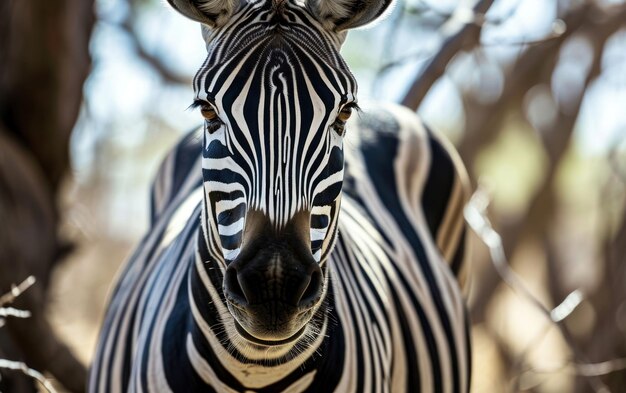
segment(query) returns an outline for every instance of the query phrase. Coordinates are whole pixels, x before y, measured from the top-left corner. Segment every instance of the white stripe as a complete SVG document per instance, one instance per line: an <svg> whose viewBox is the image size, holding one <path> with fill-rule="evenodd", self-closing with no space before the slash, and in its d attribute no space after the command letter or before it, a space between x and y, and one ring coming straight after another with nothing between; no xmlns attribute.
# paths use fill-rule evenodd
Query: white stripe
<svg viewBox="0 0 626 393"><path fill-rule="evenodd" d="M311 228L310 233L311 241L315 241L322 240L325 238L327 230L323 229Z"/></svg>
<svg viewBox="0 0 626 393"><path fill-rule="evenodd" d="M230 236L234 235L243 231L245 219L246 218L242 217L239 220L229 225L223 225L219 224L218 227L219 235L224 236Z"/></svg>
<svg viewBox="0 0 626 393"><path fill-rule="evenodd" d="M244 197L240 197L235 199L229 200L231 199L225 199L217 201L215 204L216 215L218 215L223 212L227 210L231 210L235 208L241 204L246 202L246 199Z"/></svg>
<svg viewBox="0 0 626 393"><path fill-rule="evenodd" d="M237 248L232 250L223 248L222 250L225 259L227 260L231 260L231 261L237 258L237 257L240 253L241 249L240 247Z"/></svg>

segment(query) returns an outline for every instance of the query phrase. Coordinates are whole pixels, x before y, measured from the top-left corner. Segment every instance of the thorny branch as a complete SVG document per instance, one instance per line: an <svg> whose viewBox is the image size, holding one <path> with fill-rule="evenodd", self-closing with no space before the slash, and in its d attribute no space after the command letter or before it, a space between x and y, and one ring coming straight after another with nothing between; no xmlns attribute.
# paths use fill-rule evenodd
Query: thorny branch
<svg viewBox="0 0 626 393"><path fill-rule="evenodd" d="M30 276L17 286L13 285L11 291L1 296L0 297L0 327L4 326L4 321L3 317L10 317L27 318L30 316L30 312L9 307L3 307L12 302L34 284L36 280L34 276ZM49 381L45 377L43 374L29 367L23 362L9 360L0 358L0 369L7 369L21 372L39 382L48 393L56 393L56 391Z"/></svg>
<svg viewBox="0 0 626 393"><path fill-rule="evenodd" d="M538 300L509 266L505 253L501 237L493 228L490 221L487 216L486 210L490 202L489 198L485 190L479 187L464 210L464 217L472 229L486 245L490 252L492 262L496 270L504 282L535 306L539 310L549 319L553 322L557 323L563 320L572 313L582 300L582 293L578 291L571 292L563 302L551 310L547 308Z"/></svg>
<svg viewBox="0 0 626 393"><path fill-rule="evenodd" d="M5 308L0 308L0 328L3 324L2 319L4 317L8 317L27 318L31 315L29 311L21 310L10 307L3 307Z"/></svg>
<svg viewBox="0 0 626 393"><path fill-rule="evenodd" d="M550 369L529 369L524 372L534 374L558 372L572 366L575 374L586 378L595 392L609 392L608 387L597 377L617 371L626 370L626 358L615 359L597 363L587 362L570 335L561 323L583 302L583 296L580 290L573 291L558 305L552 309L548 309L528 288L523 281L511 268L505 254L501 237L493 228L487 215L486 211L490 201L486 191L480 186L464 209L464 216L467 223L489 249L492 264L500 277L517 294L530 303L544 315L552 325L557 327L573 353L573 359L561 366ZM523 378L523 374L516 378Z"/></svg>
<svg viewBox="0 0 626 393"><path fill-rule="evenodd" d="M4 318L9 317L26 318L30 317L30 311L20 310L10 307L4 307L4 306L13 302L17 297L34 284L36 280L35 280L34 276L30 276L17 286L13 285L11 291L1 296L0 297L0 327L4 326L5 322Z"/></svg>
<svg viewBox="0 0 626 393"><path fill-rule="evenodd" d="M19 296L36 282L35 276L30 276L17 286L13 285L11 291L1 296L0 297L0 307L4 306L7 304L11 303Z"/></svg>
<svg viewBox="0 0 626 393"><path fill-rule="evenodd" d="M47 392L52 393L56 393L55 389L50 382L46 379L44 375L37 371L28 367L25 363L21 362L12 361L4 359L0 359L0 369L8 369L21 372L26 375L36 380L45 388Z"/></svg>
<svg viewBox="0 0 626 393"><path fill-rule="evenodd" d="M466 119L464 138L459 150L468 167L472 167L483 148L493 143L505 128L507 116L518 111L517 107L521 105L524 93L532 86L544 83L551 73L562 44L574 34L583 34L594 39L594 51L599 51L608 37L619 28L626 15L626 7L615 6L607 10L583 5L568 11L561 16L567 27L561 36L542 45L530 47L520 56L507 76L500 98L489 104L480 103L468 95L464 100ZM527 214L514 220L499 219L505 250L508 255L513 255L528 234L546 226L548 221L548 214L552 214L552 186L558 168L569 142L577 116L578 110L572 110L571 113L558 111L559 115L553 124L552 131L541 133L543 146L549 154L550 162L542 181L528 203ZM500 281L498 275L492 269L486 269L481 276L481 283L474 295L472 310L472 320L476 322L484 319L486 310ZM578 92L577 105L579 110L586 87ZM591 83L597 72L592 70L587 79L586 86ZM602 58L597 52L595 62Z"/></svg>

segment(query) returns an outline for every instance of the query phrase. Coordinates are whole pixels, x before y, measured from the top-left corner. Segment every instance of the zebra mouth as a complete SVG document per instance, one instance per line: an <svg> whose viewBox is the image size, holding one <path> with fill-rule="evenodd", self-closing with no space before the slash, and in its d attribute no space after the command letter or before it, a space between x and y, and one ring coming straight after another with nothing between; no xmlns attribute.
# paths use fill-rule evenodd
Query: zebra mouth
<svg viewBox="0 0 626 393"><path fill-rule="evenodd" d="M287 338L280 340L265 340L255 337L249 333L235 320L235 327L238 333L247 340L255 344L265 346L277 346L289 344L297 340L304 332L306 325L304 326L294 334Z"/></svg>

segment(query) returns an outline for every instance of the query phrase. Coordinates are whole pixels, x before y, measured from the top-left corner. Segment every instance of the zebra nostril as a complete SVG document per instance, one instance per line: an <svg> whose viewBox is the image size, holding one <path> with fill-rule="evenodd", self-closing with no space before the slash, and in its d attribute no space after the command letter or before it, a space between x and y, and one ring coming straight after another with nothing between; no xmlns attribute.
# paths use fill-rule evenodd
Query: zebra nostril
<svg viewBox="0 0 626 393"><path fill-rule="evenodd" d="M238 305L243 306L247 305L249 302L239 281L237 271L232 268L228 268L225 273L224 292L228 300Z"/></svg>
<svg viewBox="0 0 626 393"><path fill-rule="evenodd" d="M307 286L303 292L297 304L301 308L314 306L313 305L317 302L321 296L322 292L322 281L321 272L319 266L311 275L310 279Z"/></svg>

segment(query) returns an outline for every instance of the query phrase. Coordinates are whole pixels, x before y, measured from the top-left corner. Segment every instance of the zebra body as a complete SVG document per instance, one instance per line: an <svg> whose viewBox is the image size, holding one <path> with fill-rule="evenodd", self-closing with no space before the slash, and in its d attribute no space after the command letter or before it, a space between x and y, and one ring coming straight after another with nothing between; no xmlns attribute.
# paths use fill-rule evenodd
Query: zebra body
<svg viewBox="0 0 626 393"><path fill-rule="evenodd" d="M320 0L314 10L283 0L251 2L237 8L235 2L210 0L200 8L172 0L175 9L204 23L209 55L193 84L206 121L204 128L186 136L163 162L153 186L151 228L122 271L111 298L90 376L89 392L187 392L192 391L253 392L468 392L470 371L468 328L463 298L457 282L464 254L464 171L452 149L423 126L415 114L400 106L375 104L348 120L356 94L356 84L336 51L345 35L330 33L342 26L355 27L381 14L386 4L364 1L351 18L327 1Z"/></svg>
<svg viewBox="0 0 626 393"><path fill-rule="evenodd" d="M201 135L197 132L189 135L166 159L158 175L153 193L153 220L150 231L129 261L113 294L90 383L90 391L114 392L131 391L250 391L429 392L468 391L469 351L463 300L452 271L444 259L457 260L462 253L462 234L463 174L442 144L420 124L418 119L404 108L387 107L376 119L365 112L358 121L366 123L352 128L347 141L346 173L337 244L328 261L331 286L327 316L315 345L285 364L267 366L252 353L240 361L222 346L224 330L202 321L201 309L209 308L211 313L224 315L227 311L205 268L210 257L202 241L200 223L202 195L200 169ZM437 243L436 238L447 239L447 243Z"/></svg>

